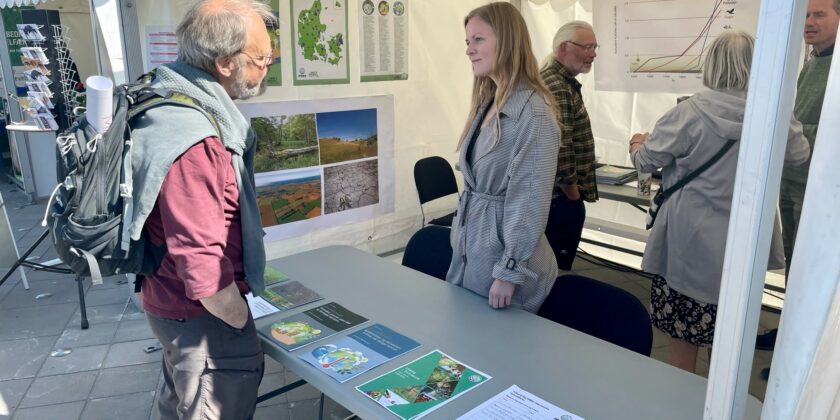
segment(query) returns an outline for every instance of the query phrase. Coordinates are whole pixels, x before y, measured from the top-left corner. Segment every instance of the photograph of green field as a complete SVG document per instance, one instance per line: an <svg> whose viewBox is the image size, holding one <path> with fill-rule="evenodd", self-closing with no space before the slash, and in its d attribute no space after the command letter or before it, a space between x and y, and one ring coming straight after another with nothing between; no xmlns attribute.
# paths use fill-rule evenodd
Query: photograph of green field
<svg viewBox="0 0 840 420"><path fill-rule="evenodd" d="M255 133L257 143L254 167L256 173L319 166L319 158L315 119L315 114L300 114L298 115L283 115L268 117L256 117L251 119L251 125Z"/></svg>
<svg viewBox="0 0 840 420"><path fill-rule="evenodd" d="M377 156L378 150L377 123L377 112L375 108L356 110L318 113L316 117L319 149L321 164L327 164L355 160Z"/></svg>
<svg viewBox="0 0 840 420"><path fill-rule="evenodd" d="M257 188L257 199L263 228L266 227L314 218L322 215L321 204L321 180L320 171L318 167L305 169L270 173L260 173L255 176Z"/></svg>

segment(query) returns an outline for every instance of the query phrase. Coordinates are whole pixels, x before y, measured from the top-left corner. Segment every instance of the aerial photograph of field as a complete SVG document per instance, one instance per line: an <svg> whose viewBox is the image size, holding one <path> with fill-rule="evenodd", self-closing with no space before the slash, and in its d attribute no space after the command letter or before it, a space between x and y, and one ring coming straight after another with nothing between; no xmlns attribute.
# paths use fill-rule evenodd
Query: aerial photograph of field
<svg viewBox="0 0 840 420"><path fill-rule="evenodd" d="M327 214L349 210L379 203L378 174L378 159L364 161L328 167L324 167L324 213Z"/></svg>
<svg viewBox="0 0 840 420"><path fill-rule="evenodd" d="M257 199L263 228L281 224L314 218L321 215L321 184L320 169L316 168L269 173L256 174L255 178L257 187Z"/></svg>
<svg viewBox="0 0 840 420"><path fill-rule="evenodd" d="M255 160L255 172L270 172L280 170L319 166L318 142L316 131L315 114L300 114L298 115L285 115L251 118L251 125L255 132L257 144Z"/></svg>
<svg viewBox="0 0 840 420"><path fill-rule="evenodd" d="M321 164L327 164L348 161L377 156L377 113L375 108L354 110L318 113L316 117L318 138Z"/></svg>

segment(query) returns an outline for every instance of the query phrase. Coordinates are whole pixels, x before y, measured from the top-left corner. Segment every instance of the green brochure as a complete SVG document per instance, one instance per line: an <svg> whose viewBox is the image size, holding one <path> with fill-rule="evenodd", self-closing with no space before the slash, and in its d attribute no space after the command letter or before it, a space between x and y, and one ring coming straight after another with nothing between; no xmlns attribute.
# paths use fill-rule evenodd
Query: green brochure
<svg viewBox="0 0 840 420"><path fill-rule="evenodd" d="M490 376L463 364L438 350L435 350L407 364L355 388L402 419L416 419L425 415L464 393L489 380Z"/></svg>
<svg viewBox="0 0 840 420"><path fill-rule="evenodd" d="M264 272L264 282L265 286L268 286L277 283L289 280L289 276L269 266L266 266Z"/></svg>

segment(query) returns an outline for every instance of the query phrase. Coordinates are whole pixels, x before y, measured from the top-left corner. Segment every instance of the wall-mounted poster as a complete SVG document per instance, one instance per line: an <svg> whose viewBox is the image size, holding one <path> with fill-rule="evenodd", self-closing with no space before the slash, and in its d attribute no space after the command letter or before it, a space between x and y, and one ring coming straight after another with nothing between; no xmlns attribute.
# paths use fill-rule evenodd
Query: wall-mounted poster
<svg viewBox="0 0 840 420"><path fill-rule="evenodd" d="M407 0L361 0L358 13L360 33L360 70L362 82L396 80L406 80L408 76L408 17Z"/></svg>
<svg viewBox="0 0 840 420"><path fill-rule="evenodd" d="M393 95L369 97L239 104L240 110L250 121L256 136L255 176L259 209L267 241L277 240L308 233L314 230L365 220L394 211L394 104Z"/></svg>
<svg viewBox="0 0 840 420"><path fill-rule="evenodd" d="M292 64L294 85L331 84L349 84L349 69L347 49L348 12L345 0L290 0L293 48L292 55Z"/></svg>
<svg viewBox="0 0 840 420"><path fill-rule="evenodd" d="M146 36L145 71L148 72L161 65L173 62L177 59L178 51L178 43L174 26L160 25L146 25L145 30Z"/></svg>
<svg viewBox="0 0 840 420"><path fill-rule="evenodd" d="M270 0L270 6L274 15L277 20L277 25L268 29L272 44L272 56L274 60L272 65L268 70L265 81L268 86L282 86L281 59L281 40L282 40L279 16L279 0Z"/></svg>
<svg viewBox="0 0 840 420"><path fill-rule="evenodd" d="M598 42L601 46L597 51L598 56L595 62L595 90L638 92L654 92L689 93L704 89L702 82L702 70L709 48L716 37L725 31L743 30L754 35L756 29L759 0L724 0L707 1L685 0L653 1L600 0L592 2L594 26Z"/></svg>

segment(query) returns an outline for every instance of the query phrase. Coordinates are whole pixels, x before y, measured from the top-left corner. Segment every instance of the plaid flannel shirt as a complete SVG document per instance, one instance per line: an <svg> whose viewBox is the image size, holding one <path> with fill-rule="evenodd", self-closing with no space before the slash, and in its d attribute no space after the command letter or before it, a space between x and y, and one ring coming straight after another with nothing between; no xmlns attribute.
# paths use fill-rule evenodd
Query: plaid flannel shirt
<svg viewBox="0 0 840 420"><path fill-rule="evenodd" d="M559 124L561 132L561 144L558 156L558 163L553 198L563 195L562 186L577 183L581 195L585 201L594 202L598 200L598 194L594 168L595 160L594 139L588 114L580 90L581 85L557 60L552 60L551 64L541 70L542 79L554 97L559 111Z"/></svg>

